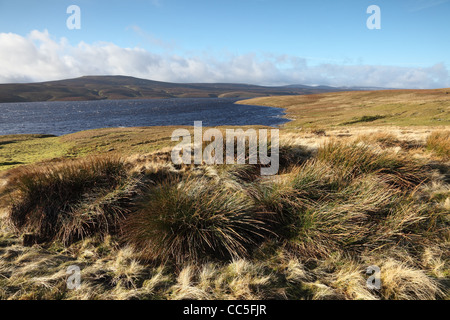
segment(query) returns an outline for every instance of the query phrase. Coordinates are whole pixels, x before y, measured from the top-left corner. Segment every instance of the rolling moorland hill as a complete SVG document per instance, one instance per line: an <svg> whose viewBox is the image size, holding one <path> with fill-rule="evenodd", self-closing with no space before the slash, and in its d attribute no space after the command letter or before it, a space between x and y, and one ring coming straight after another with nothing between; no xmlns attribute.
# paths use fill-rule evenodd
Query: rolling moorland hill
<svg viewBox="0 0 450 320"><path fill-rule="evenodd" d="M298 85L275 87L270 87L242 84L200 83L183 84L162 82L123 76L86 76L80 78L39 83L15 84L0 84L0 103L5 102L59 101L76 101L97 100L130 99L175 98L221 97L244 98L279 95L294 95L319 93L344 90L344 88L335 88L322 86L318 87Z"/></svg>
<svg viewBox="0 0 450 320"><path fill-rule="evenodd" d="M284 124L284 128L296 129L300 127L309 128L321 128L353 126L357 125L370 126L385 126L389 125L408 126L450 126L450 88L430 90L389 90L338 92L297 96L285 96L256 98L237 102L242 104L266 106L284 108L291 122Z"/></svg>

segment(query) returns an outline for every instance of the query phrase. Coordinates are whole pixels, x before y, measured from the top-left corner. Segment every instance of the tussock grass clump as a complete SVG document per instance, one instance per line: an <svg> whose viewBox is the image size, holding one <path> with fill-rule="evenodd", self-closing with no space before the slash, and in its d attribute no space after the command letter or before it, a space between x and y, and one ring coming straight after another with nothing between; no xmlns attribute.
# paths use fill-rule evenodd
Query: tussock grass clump
<svg viewBox="0 0 450 320"><path fill-rule="evenodd" d="M180 263L187 261L198 261L208 257L227 259L247 256L250 247L263 237L265 231L263 222L255 211L252 199L241 191L223 187L207 180L188 176L183 179L170 179L148 191L139 205L137 210L124 222L124 240L136 247L142 254L143 260L158 260L165 261L170 260Z"/></svg>
<svg viewBox="0 0 450 320"><path fill-rule="evenodd" d="M326 201L333 197L338 190L342 187L343 181L334 171L331 167L324 162L313 159L305 162L301 165L292 167L288 172L284 174L274 181L267 181L262 183L254 184L251 188L249 192L254 199L260 211L265 212L271 229L278 236L285 238L290 238L298 223L300 213L314 207L318 201Z"/></svg>
<svg viewBox="0 0 450 320"><path fill-rule="evenodd" d="M327 163L323 161L315 159L312 159L299 166L293 168L289 175L289 183L296 193L298 198L300 198L306 201L310 200L315 201L327 199L348 183L343 178L343 174L339 168L333 168Z"/></svg>
<svg viewBox="0 0 450 320"><path fill-rule="evenodd" d="M443 231L431 235L430 230L444 230L449 228L441 222L434 220L439 219L438 213L434 213L435 217L431 215L432 209L419 203L412 197L398 189L390 186L384 181L375 175L367 175L358 179L331 195L326 201L322 200L309 206L299 208L296 214L297 218L290 226L292 236L285 241L288 249L303 257L319 258L327 257L336 252L351 254L361 254L369 250L374 252L397 246L403 246L409 248L420 248L426 242Z"/></svg>
<svg viewBox="0 0 450 320"><path fill-rule="evenodd" d="M356 138L355 142L373 145L380 147L383 149L392 148L400 148L400 150L408 151L409 150L417 150L423 148L423 143L418 140L409 140L401 139L396 135L392 133L386 132L371 132L373 133L360 135Z"/></svg>
<svg viewBox="0 0 450 320"><path fill-rule="evenodd" d="M409 266L404 262L400 262L391 258L377 264L381 266L381 281L382 285L381 290L381 295L383 299L394 300L434 300L445 295L438 283L421 270Z"/></svg>
<svg viewBox="0 0 450 320"><path fill-rule="evenodd" d="M136 190L137 182L127 176L126 164L119 158L113 157L94 157L81 160L71 161L66 161L60 164L49 164L23 169L16 173L11 183L17 190L13 197L8 219L19 233L33 233L40 243L57 239L68 242L96 233L107 234L117 231L119 220L123 218L127 210L126 206L131 196Z"/></svg>
<svg viewBox="0 0 450 320"><path fill-rule="evenodd" d="M412 187L425 181L426 177L425 173L421 166L410 159L404 158L398 155L381 151L375 152L370 146L358 143L348 143L336 141L331 141L322 146L318 151L317 158L343 170L346 178L352 179L362 174L375 173L384 175L393 184L400 187Z"/></svg>
<svg viewBox="0 0 450 320"><path fill-rule="evenodd" d="M428 150L432 150L434 152L438 155L446 159L450 159L450 131L435 131L427 138L426 142L426 146Z"/></svg>
<svg viewBox="0 0 450 320"><path fill-rule="evenodd" d="M255 204L256 210L261 213L260 217L265 221L266 228L270 230L269 238L291 238L292 225L295 223L297 217L296 213L303 204L296 199L295 194L296 194L292 187L284 181L281 181L276 183L267 183L255 184L249 188L248 192L251 196Z"/></svg>
<svg viewBox="0 0 450 320"><path fill-rule="evenodd" d="M170 288L170 299L179 300L207 300L211 299L232 300L238 299L243 300L280 299L286 299L285 291L279 287L286 284L281 282L278 276L268 266L261 262L253 262L242 259L234 260L226 264L221 264L207 263L200 267L196 267L192 265L188 265L181 270L177 278L177 283Z"/></svg>
<svg viewBox="0 0 450 320"><path fill-rule="evenodd" d="M293 245L293 250L303 255L314 257L327 256L333 252L342 251L361 251L364 247L371 245L370 236L376 233L379 218L388 215L396 200L395 192L380 185L376 178L369 176L362 180L358 180L334 194L333 199L325 202L320 202L304 210L297 212L297 222L295 226L295 237L289 240L290 245Z"/></svg>
<svg viewBox="0 0 450 320"><path fill-rule="evenodd" d="M279 216L274 219L282 223L288 223L296 218L296 213L298 209L311 207L319 201L326 201L333 197L340 189L348 185L348 181L342 179L342 174L338 169L333 168L327 163L323 161L315 159L311 159L299 164L295 165L290 168L283 174L273 181L261 182L253 185L250 192L254 197L257 203L265 208L267 212L271 212Z"/></svg>
<svg viewBox="0 0 450 320"><path fill-rule="evenodd" d="M397 146L401 144L401 141L397 139L398 138L391 133L383 132L373 132L375 133L359 135L356 140L356 142L375 144L379 144L383 147L393 147Z"/></svg>

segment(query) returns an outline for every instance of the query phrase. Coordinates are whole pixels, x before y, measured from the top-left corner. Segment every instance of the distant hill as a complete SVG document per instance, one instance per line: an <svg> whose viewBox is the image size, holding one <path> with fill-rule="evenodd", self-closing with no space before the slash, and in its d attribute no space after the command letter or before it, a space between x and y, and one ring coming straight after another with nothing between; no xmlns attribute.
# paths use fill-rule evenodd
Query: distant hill
<svg viewBox="0 0 450 320"><path fill-rule="evenodd" d="M16 84L0 84L0 102L21 102L44 101L75 101L123 99L181 98L214 97L251 98L257 97L286 95L298 95L342 91L343 88L305 86L301 85L272 87L242 84L210 83L189 83L183 84L162 82L123 76L86 76L81 78L38 83Z"/></svg>
<svg viewBox="0 0 450 320"><path fill-rule="evenodd" d="M311 89L309 88L319 89L330 92L331 91L335 92L336 91L366 91L387 90L395 90L396 88L371 87L369 87L349 86L335 87L322 85L316 86L308 86L299 84L295 84L293 85L288 85L284 87L287 88L300 88Z"/></svg>

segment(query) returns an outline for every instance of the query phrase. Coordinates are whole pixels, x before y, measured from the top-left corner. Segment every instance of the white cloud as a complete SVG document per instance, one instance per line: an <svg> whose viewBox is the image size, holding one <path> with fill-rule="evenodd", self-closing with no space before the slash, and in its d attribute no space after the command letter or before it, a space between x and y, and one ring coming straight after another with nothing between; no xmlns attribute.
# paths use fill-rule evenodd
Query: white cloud
<svg viewBox="0 0 450 320"><path fill-rule="evenodd" d="M104 42L89 44L82 42L75 46L70 45L66 39L54 40L47 31L42 32L35 30L26 36L9 33L0 33L0 83L44 81L71 78L86 75L126 75L155 80L177 82L233 82L272 85L293 84L320 84L336 86L371 86L401 88L427 88L450 87L449 73L445 65L441 63L427 68L413 68L393 66L385 66L326 64L308 66L309 59L282 55L248 53L243 55L224 54L220 57L209 54L191 54L184 56L173 54L152 53L141 48L122 48L112 43Z"/></svg>

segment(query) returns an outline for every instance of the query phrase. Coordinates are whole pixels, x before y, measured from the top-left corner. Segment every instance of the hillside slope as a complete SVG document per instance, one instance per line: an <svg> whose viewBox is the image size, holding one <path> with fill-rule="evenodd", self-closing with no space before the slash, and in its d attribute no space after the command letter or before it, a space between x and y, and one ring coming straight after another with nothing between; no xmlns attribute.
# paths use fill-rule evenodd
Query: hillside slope
<svg viewBox="0 0 450 320"><path fill-rule="evenodd" d="M241 84L223 84L219 83L205 84L184 84L161 82L122 76L87 76L74 79L39 83L19 84L0 84L0 102L62 101L75 101L121 99L180 98L219 97L248 98L275 95L309 94L334 91L341 91L337 88L318 88L305 86L299 87L269 87Z"/></svg>
<svg viewBox="0 0 450 320"><path fill-rule="evenodd" d="M243 104L267 106L285 108L288 118L294 120L284 125L287 128L307 127L316 128L335 126L352 126L356 125L375 126L397 125L402 126L450 126L450 89L437 89L435 90L395 90L342 92L297 96L285 96L257 98L238 102Z"/></svg>

